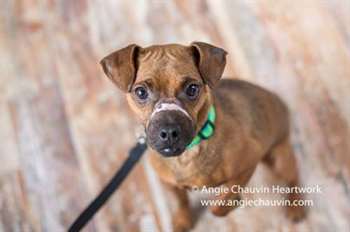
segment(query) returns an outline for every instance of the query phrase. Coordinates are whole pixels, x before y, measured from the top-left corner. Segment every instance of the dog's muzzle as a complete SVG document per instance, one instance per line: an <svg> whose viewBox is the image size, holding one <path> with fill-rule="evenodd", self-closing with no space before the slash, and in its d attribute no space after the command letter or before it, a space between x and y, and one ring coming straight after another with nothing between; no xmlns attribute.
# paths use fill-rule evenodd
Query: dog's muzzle
<svg viewBox="0 0 350 232"><path fill-rule="evenodd" d="M148 144L162 155L167 157L180 155L185 150L186 146L190 143L193 138L195 133L195 129L191 118L187 112L181 107L175 103L160 103L156 105L154 110L150 118L146 131Z"/></svg>

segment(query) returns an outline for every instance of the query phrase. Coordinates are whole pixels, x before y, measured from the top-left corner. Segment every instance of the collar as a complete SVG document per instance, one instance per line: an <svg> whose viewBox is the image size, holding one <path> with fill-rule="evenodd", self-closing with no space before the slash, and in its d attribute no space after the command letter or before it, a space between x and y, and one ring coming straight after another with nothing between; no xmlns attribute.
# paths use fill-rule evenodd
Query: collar
<svg viewBox="0 0 350 232"><path fill-rule="evenodd" d="M187 149L190 149L196 145L197 145L203 140L209 139L214 133L215 129L215 125L216 113L214 106L212 105L209 109L208 116L206 121L197 135L196 135L192 141L188 146L187 144Z"/></svg>

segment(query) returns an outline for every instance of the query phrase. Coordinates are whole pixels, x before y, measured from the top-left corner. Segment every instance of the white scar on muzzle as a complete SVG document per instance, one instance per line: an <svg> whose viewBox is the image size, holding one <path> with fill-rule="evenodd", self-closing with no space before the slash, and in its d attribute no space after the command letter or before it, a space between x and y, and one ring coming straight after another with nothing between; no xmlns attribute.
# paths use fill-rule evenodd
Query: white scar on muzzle
<svg viewBox="0 0 350 232"><path fill-rule="evenodd" d="M175 103L161 103L156 105L154 110L151 115L151 118L158 113L162 111L180 111L182 113L192 121L192 119L191 117L186 110L185 110L177 104Z"/></svg>

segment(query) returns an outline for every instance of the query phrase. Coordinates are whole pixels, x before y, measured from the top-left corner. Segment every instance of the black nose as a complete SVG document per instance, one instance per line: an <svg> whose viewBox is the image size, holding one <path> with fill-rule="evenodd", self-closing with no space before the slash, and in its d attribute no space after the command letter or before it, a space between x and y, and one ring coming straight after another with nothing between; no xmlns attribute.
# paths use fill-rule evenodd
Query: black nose
<svg viewBox="0 0 350 232"><path fill-rule="evenodd" d="M190 143L195 133L194 128L190 119L182 113L178 111L169 110L165 110L158 113L152 117L148 124L146 128L147 140L148 145L162 156L167 157L176 156L182 154L186 148L186 145Z"/></svg>
<svg viewBox="0 0 350 232"><path fill-rule="evenodd" d="M160 139L164 142L168 142L169 144L170 145L178 141L179 139L180 133L180 129L178 127L174 126L167 126L169 127L165 127L160 130L160 134L159 135Z"/></svg>

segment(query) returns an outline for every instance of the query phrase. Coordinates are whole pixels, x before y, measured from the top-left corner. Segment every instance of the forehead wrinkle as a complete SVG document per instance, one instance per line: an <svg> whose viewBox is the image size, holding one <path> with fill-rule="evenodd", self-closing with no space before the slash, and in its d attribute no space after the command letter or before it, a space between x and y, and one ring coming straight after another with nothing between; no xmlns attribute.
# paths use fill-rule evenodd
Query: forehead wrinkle
<svg viewBox="0 0 350 232"><path fill-rule="evenodd" d="M144 62L149 60L151 59L157 61L161 60L162 58L167 57L167 50L165 49L147 49L140 55L139 59Z"/></svg>
<svg viewBox="0 0 350 232"><path fill-rule="evenodd" d="M164 55L164 51L160 50L158 50L154 52L154 56L151 57L155 60L161 60Z"/></svg>
<svg viewBox="0 0 350 232"><path fill-rule="evenodd" d="M183 48L180 49L176 47L157 47L147 48L143 51L139 57L139 66L137 78L138 82L145 81L151 79L153 83L160 87L154 87L169 95L174 94L179 87L183 85L183 83L187 76L191 78L196 79L200 78L199 72L189 51Z"/></svg>
<svg viewBox="0 0 350 232"><path fill-rule="evenodd" d="M177 60L178 53L177 55L176 51L174 51L170 49L168 50L166 50L165 55L165 56L171 60Z"/></svg>
<svg viewBox="0 0 350 232"><path fill-rule="evenodd" d="M147 52L142 54L138 57L139 61L145 61L149 59L149 57L153 54L151 52Z"/></svg>
<svg viewBox="0 0 350 232"><path fill-rule="evenodd" d="M198 71L195 65L189 65L182 62L164 62L160 63L154 62L142 64L139 68L137 76L137 80L141 80L152 79L156 78L156 81L162 82L167 81L177 80L182 82L187 77L194 79L201 79Z"/></svg>
<svg viewBox="0 0 350 232"><path fill-rule="evenodd" d="M154 46L148 47L143 49L141 53L140 60L143 61L150 59L150 58L158 60L164 58L168 58L172 60L185 59L192 59L192 54L190 50L186 47L185 46L173 45L157 45L159 46Z"/></svg>

